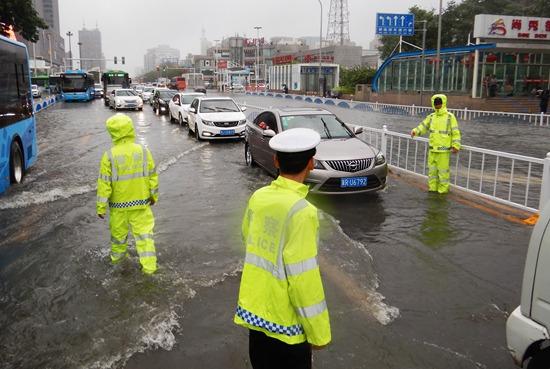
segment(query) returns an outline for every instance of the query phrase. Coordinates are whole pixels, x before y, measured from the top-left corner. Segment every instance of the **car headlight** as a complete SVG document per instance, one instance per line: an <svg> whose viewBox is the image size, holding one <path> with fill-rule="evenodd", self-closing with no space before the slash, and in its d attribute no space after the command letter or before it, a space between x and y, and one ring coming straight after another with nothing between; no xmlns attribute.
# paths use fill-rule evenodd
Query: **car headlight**
<svg viewBox="0 0 550 369"><path fill-rule="evenodd" d="M201 120L203 124L210 126L214 126L214 123L212 121L202 120Z"/></svg>
<svg viewBox="0 0 550 369"><path fill-rule="evenodd" d="M238 123L238 125L241 125L246 124L246 119L242 120L241 119Z"/></svg>
<svg viewBox="0 0 550 369"><path fill-rule="evenodd" d="M381 153L383 152L379 152L376 156L375 163L376 166L384 164L386 161L385 156Z"/></svg>
<svg viewBox="0 0 550 369"><path fill-rule="evenodd" d="M166 102L164 100L160 99L158 100L160 105L166 105Z"/></svg>
<svg viewBox="0 0 550 369"><path fill-rule="evenodd" d="M326 169L322 163L321 161L314 159L314 169L326 170Z"/></svg>

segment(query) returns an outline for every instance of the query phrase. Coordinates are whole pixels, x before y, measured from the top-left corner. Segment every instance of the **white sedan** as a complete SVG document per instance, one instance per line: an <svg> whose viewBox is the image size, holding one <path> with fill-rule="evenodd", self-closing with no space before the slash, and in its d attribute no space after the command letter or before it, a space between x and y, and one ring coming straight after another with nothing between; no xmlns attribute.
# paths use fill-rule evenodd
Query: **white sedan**
<svg viewBox="0 0 550 369"><path fill-rule="evenodd" d="M109 107L116 110L121 109L130 109L143 110L143 101L137 94L133 89L117 89L112 92L109 101Z"/></svg>
<svg viewBox="0 0 550 369"><path fill-rule="evenodd" d="M190 106L192 102L195 98L206 96L202 93L190 92L184 92L178 93L170 100L169 107L170 120L173 122L179 122L180 125L186 124L188 121L188 111Z"/></svg>
<svg viewBox="0 0 550 369"><path fill-rule="evenodd" d="M189 134L194 133L197 140L206 139L216 139L243 138L246 125L246 118L243 112L247 107L239 107L234 100L228 97L200 97L194 99L189 108L188 115L188 124Z"/></svg>

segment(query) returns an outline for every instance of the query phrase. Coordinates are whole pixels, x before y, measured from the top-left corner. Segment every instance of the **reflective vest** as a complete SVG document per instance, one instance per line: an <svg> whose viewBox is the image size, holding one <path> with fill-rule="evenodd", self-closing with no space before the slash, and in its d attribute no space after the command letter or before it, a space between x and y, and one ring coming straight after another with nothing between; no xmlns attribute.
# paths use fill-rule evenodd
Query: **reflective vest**
<svg viewBox="0 0 550 369"><path fill-rule="evenodd" d="M437 94L432 97L432 107L434 99L438 97L442 99L443 105L441 109L427 116L425 120L413 130L418 135L423 135L429 132L429 148L431 152L443 152L450 151L452 146L453 147L460 151L461 145L461 136L456 117L446 109L447 99L445 95Z"/></svg>
<svg viewBox="0 0 550 369"><path fill-rule="evenodd" d="M236 324L258 331L289 344L307 342L319 346L328 344L331 339L330 323L317 258L318 230L319 226L317 209L305 199L308 189L305 185L279 176L272 184L257 191L251 196L242 224L243 237L246 247L246 253L241 282L237 309L234 319Z"/></svg>
<svg viewBox="0 0 550 369"><path fill-rule="evenodd" d="M158 179L153 158L149 150L143 146L134 143L134 130L131 120L122 114L118 114L107 121L107 128L113 139L115 145L103 154L100 165L99 176L97 182L97 201L96 206L98 214L105 214L107 207L118 209L141 209L149 206L149 199L158 200Z"/></svg>

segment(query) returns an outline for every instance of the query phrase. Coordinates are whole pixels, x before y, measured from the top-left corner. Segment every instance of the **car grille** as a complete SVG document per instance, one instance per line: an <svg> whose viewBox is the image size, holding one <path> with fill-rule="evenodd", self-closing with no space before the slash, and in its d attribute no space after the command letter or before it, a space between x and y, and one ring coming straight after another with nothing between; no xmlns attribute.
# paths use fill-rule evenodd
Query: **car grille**
<svg viewBox="0 0 550 369"><path fill-rule="evenodd" d="M233 127L237 126L239 122L237 121L233 121L235 122L214 122L214 125L218 127Z"/></svg>
<svg viewBox="0 0 550 369"><path fill-rule="evenodd" d="M352 192L365 190L369 189L373 189L382 186L380 185L386 182L386 178L384 178L380 181L377 176L373 175L369 175L367 178L367 187L359 187L355 188L351 187L344 188L340 187L340 178L331 178L326 181L318 190L320 192Z"/></svg>
<svg viewBox="0 0 550 369"><path fill-rule="evenodd" d="M367 159L345 160L329 160L325 161L331 168L338 171L347 172L356 172L364 170L370 168L373 162L373 158L365 158Z"/></svg>

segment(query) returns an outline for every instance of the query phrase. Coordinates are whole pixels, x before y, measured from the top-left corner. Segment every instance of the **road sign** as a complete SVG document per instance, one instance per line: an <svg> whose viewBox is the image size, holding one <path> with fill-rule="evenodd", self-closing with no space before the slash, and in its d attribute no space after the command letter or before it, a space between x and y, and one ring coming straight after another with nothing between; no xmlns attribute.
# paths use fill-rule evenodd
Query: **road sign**
<svg viewBox="0 0 550 369"><path fill-rule="evenodd" d="M383 35L408 36L414 35L414 14L404 14L382 13L376 13L376 35Z"/></svg>

